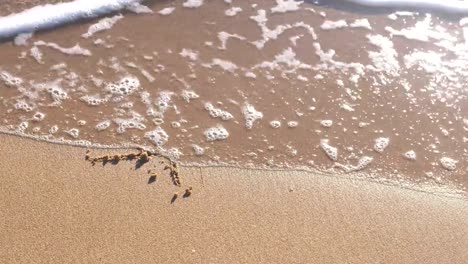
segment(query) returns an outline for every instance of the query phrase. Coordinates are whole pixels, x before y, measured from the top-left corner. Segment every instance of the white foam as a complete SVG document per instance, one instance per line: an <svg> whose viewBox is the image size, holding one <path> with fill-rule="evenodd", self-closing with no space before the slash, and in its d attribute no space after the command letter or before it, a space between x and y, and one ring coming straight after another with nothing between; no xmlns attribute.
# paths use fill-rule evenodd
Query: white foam
<svg viewBox="0 0 468 264"><path fill-rule="evenodd" d="M117 82L106 84L105 90L106 90L111 93L117 95L130 95L140 87L140 83L138 79L136 77L132 76L127 76L122 78Z"/></svg>
<svg viewBox="0 0 468 264"><path fill-rule="evenodd" d="M26 121L24 121L20 123L17 128L17 131L21 132L25 132L23 131L25 130L29 127L29 123Z"/></svg>
<svg viewBox="0 0 468 264"><path fill-rule="evenodd" d="M226 71L233 73L238 69L238 66L235 64L233 62L217 58L213 58L211 62L212 63L206 63L202 65L205 67L212 68L213 66L217 66Z"/></svg>
<svg viewBox="0 0 468 264"><path fill-rule="evenodd" d="M168 15L172 14L175 10L177 8L173 7L167 7L165 8L164 8L159 11L158 10L158 14L165 16Z"/></svg>
<svg viewBox="0 0 468 264"><path fill-rule="evenodd" d="M4 17L0 17L0 39L13 37L21 33L27 33L34 32L39 30L48 29L83 19L88 19L117 11L128 7L133 4L141 2L138 0L101 0L97 1L83 0L77 0L60 4L37 6L19 13L9 15Z"/></svg>
<svg viewBox="0 0 468 264"><path fill-rule="evenodd" d="M114 24L118 21L123 18L123 15L119 14L112 17L103 18L96 23L92 25L89 27L87 32L83 34L82 35L83 38L88 38L92 36L96 33L112 28Z"/></svg>
<svg viewBox="0 0 468 264"><path fill-rule="evenodd" d="M270 122L270 125L271 127L276 129L281 127L281 121L277 120L274 120Z"/></svg>
<svg viewBox="0 0 468 264"><path fill-rule="evenodd" d="M289 121L288 120L287 125L289 128L293 128L297 127L299 123L296 121Z"/></svg>
<svg viewBox="0 0 468 264"><path fill-rule="evenodd" d="M312 66L308 64L302 62L296 58L296 54L291 47L285 49L280 53L276 55L274 61L264 61L258 64L253 67L254 69L259 68L264 68L272 70L281 70L287 73L292 73L298 70L307 70L312 69Z"/></svg>
<svg viewBox="0 0 468 264"><path fill-rule="evenodd" d="M277 5L271 8L271 12L274 13L283 13L287 12L296 11L300 9L300 5L305 1L287 0L276 0L276 3Z"/></svg>
<svg viewBox="0 0 468 264"><path fill-rule="evenodd" d="M23 84L23 80L21 78L14 76L8 72L6 71L0 71L0 80L2 80L6 86L13 87L18 87Z"/></svg>
<svg viewBox="0 0 468 264"><path fill-rule="evenodd" d="M52 125L54 126L51 126L48 132L51 134L54 134L59 131L57 130L59 129L57 125Z"/></svg>
<svg viewBox="0 0 468 264"><path fill-rule="evenodd" d="M104 120L102 121L97 124L96 124L95 128L97 131L101 131L105 130L111 125L111 121L109 120Z"/></svg>
<svg viewBox="0 0 468 264"><path fill-rule="evenodd" d="M116 130L119 134L125 133L127 129L137 129L142 130L146 129L146 127L143 123L143 117L136 113L132 113L133 117L131 118L125 119L121 118L117 118L113 120L118 126Z"/></svg>
<svg viewBox="0 0 468 264"><path fill-rule="evenodd" d="M329 144L329 140L327 139L321 139L320 142L320 147L331 160L336 161L338 160L338 150L337 148L330 145Z"/></svg>
<svg viewBox="0 0 468 264"><path fill-rule="evenodd" d="M62 87L57 84L59 83L51 83L53 84L48 84L47 91L51 96L54 101L54 102L59 103L68 98L68 94Z"/></svg>
<svg viewBox="0 0 468 264"><path fill-rule="evenodd" d="M107 102L107 98L102 98L97 94L95 95L85 95L81 97L80 96L80 100L86 103L87 105L92 106L98 106L102 104Z"/></svg>
<svg viewBox="0 0 468 264"><path fill-rule="evenodd" d="M17 110L21 110L27 112L29 112L33 110L34 108L35 107L29 104L24 100L17 100L15 104L14 103L14 108Z"/></svg>
<svg viewBox="0 0 468 264"><path fill-rule="evenodd" d="M154 129L154 130L147 132L146 132L144 137L148 139L154 144L159 147L163 146L168 141L169 137L167 133L160 127L159 126Z"/></svg>
<svg viewBox="0 0 468 264"><path fill-rule="evenodd" d="M218 118L218 117L225 121L230 120L234 118L232 114L228 112L218 108L214 107L211 103L207 102L204 106L207 111L209 112L210 116L214 118Z"/></svg>
<svg viewBox="0 0 468 264"><path fill-rule="evenodd" d="M403 157L408 160L415 161L416 159L416 152L414 150L410 150L408 151L404 153L403 152Z"/></svg>
<svg viewBox="0 0 468 264"><path fill-rule="evenodd" d="M27 45L27 41L33 36L33 33L20 33L22 34L18 34L14 39L14 41L15 45L19 46L23 46Z"/></svg>
<svg viewBox="0 0 468 264"><path fill-rule="evenodd" d="M413 27L405 28L398 30L388 26L384 28L393 35L397 36L401 36L411 40L417 40L427 42L431 39L440 40L447 40L456 41L456 38L451 35L442 27L437 27L433 28L432 24L432 17L430 14L426 14L426 16L423 21L418 21Z"/></svg>
<svg viewBox="0 0 468 264"><path fill-rule="evenodd" d="M36 112L33 116L32 120L36 122L40 122L41 121L45 118L45 114L40 112Z"/></svg>
<svg viewBox="0 0 468 264"><path fill-rule="evenodd" d="M33 57L39 64L43 64L43 54L37 46L33 46L32 48L31 46L30 53L31 57Z"/></svg>
<svg viewBox="0 0 468 264"><path fill-rule="evenodd" d="M195 155L197 156L201 156L205 153L205 149L202 147L198 145L194 144L192 144L192 149Z"/></svg>
<svg viewBox="0 0 468 264"><path fill-rule="evenodd" d="M204 1L202 0L186 0L183 4L184 7L191 8L197 8L201 6L202 6Z"/></svg>
<svg viewBox="0 0 468 264"><path fill-rule="evenodd" d="M242 112L244 116L245 122L245 127L248 129L252 129L255 122L256 121L263 118L263 113L256 110L253 105L246 103L242 109Z"/></svg>
<svg viewBox="0 0 468 264"><path fill-rule="evenodd" d="M326 30L338 29L348 27L348 25L346 21L345 20L341 20L335 21L326 20L322 23L321 28L321 29Z"/></svg>
<svg viewBox="0 0 468 264"><path fill-rule="evenodd" d="M451 13L468 13L468 2L464 1L452 0L447 0L443 1L439 0L344 0L350 2L362 5L376 7L382 7L405 8L411 8L430 9L448 12Z"/></svg>
<svg viewBox="0 0 468 264"><path fill-rule="evenodd" d="M154 12L148 7L139 3L140 2L133 2L135 3L131 3L125 8L128 10L133 12L137 14L150 14Z"/></svg>
<svg viewBox="0 0 468 264"><path fill-rule="evenodd" d="M192 90L184 90L183 92L182 90L181 96L186 102L190 102L191 100L199 98L199 95L197 94Z"/></svg>
<svg viewBox="0 0 468 264"><path fill-rule="evenodd" d="M333 125L333 121L331 120L321 120L320 122L321 126L329 128L330 127Z"/></svg>
<svg viewBox="0 0 468 264"><path fill-rule="evenodd" d="M382 152L388 147L390 140L389 138L384 137L380 137L380 138L375 139L373 148L376 152L380 153L384 153Z"/></svg>
<svg viewBox="0 0 468 264"><path fill-rule="evenodd" d="M190 49L183 48L181 52L179 53L182 57L187 58L193 61L199 60L198 59L198 52Z"/></svg>
<svg viewBox="0 0 468 264"><path fill-rule="evenodd" d="M41 41L38 41L34 42L35 47L36 46L46 46L52 48L61 52L68 55L74 55L91 56L91 52L87 49L83 48L78 44L77 43L74 47L66 48L62 47L55 43Z"/></svg>
<svg viewBox="0 0 468 264"><path fill-rule="evenodd" d="M363 28L371 30L372 28L368 20L369 19L364 18L362 19L356 19L353 23L349 24L350 27L355 28Z"/></svg>
<svg viewBox="0 0 468 264"><path fill-rule="evenodd" d="M302 28L307 30L314 40L316 40L317 36L315 33L314 28L310 25L306 24L303 22L297 22L294 24L287 24L279 25L272 29L268 28L267 24L266 24L268 20L266 16L266 11L262 9L257 11L257 16L250 16L250 18L257 23L260 28L262 32L262 39L251 42L259 49L262 49L265 45L265 44L271 40L275 40L288 29L298 28Z"/></svg>
<svg viewBox="0 0 468 264"><path fill-rule="evenodd" d="M365 168L373 161L373 157L367 156L363 156L358 160L358 164L351 169L355 171L361 170Z"/></svg>
<svg viewBox="0 0 468 264"><path fill-rule="evenodd" d="M381 71L393 76L397 76L400 68L399 63L397 59L397 53L395 49L392 41L388 38L381 35L367 35L367 39L368 38L371 44L380 48L380 52L369 51L369 56L373 63L372 69L376 71Z"/></svg>
<svg viewBox="0 0 468 264"><path fill-rule="evenodd" d="M226 48L227 40L228 42L229 38L233 38L241 40L245 40L246 38L237 34L232 34L222 31L220 32L218 32L218 39L220 40L221 44L218 48L222 50L225 50Z"/></svg>
<svg viewBox="0 0 468 264"><path fill-rule="evenodd" d="M447 170L452 171L456 170L456 168L458 161L455 160L451 158L447 157L443 157L440 159L440 163L443 168Z"/></svg>
<svg viewBox="0 0 468 264"><path fill-rule="evenodd" d="M205 130L204 134L205 136L207 141L211 141L224 140L228 138L229 136L229 134L227 130L222 126L220 125L215 126L217 127L212 127L206 130Z"/></svg>
<svg viewBox="0 0 468 264"><path fill-rule="evenodd" d="M225 11L225 15L228 16L234 16L238 14L238 13L242 11L242 8L238 7L232 7L226 10Z"/></svg>
<svg viewBox="0 0 468 264"><path fill-rule="evenodd" d="M75 128L70 129L65 131L64 132L75 139L77 139L79 137L79 133L80 133L79 129Z"/></svg>

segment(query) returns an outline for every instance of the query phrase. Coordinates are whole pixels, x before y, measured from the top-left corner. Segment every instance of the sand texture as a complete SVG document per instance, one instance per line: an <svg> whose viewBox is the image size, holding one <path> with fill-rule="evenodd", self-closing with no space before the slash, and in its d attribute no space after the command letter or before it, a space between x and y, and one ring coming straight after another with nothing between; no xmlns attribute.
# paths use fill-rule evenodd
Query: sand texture
<svg viewBox="0 0 468 264"><path fill-rule="evenodd" d="M51 144L2 135L0 139L0 189L0 258L3 263L465 263L468 257L468 206L466 200L443 197L369 182L320 176L303 172L275 172L226 168L182 168L180 173L184 186L193 186L193 194L187 198L180 197L170 204L174 192L182 193L183 188L173 186L166 172L161 172L156 181L148 185L147 163L136 171L132 162L93 166L84 159L85 149ZM92 154L113 152L101 150Z"/></svg>

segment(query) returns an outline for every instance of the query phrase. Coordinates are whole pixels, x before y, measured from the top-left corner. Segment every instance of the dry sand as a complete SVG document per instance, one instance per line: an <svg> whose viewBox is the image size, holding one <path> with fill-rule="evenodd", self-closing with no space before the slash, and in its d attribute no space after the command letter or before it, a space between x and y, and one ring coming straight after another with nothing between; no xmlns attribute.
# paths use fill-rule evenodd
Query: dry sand
<svg viewBox="0 0 468 264"><path fill-rule="evenodd" d="M179 197L172 205L170 201L175 191L183 191L172 185L168 176L162 173L154 183L148 184L147 164L135 171L132 162L122 162L117 165L95 166L84 160L85 149L33 141L12 136L0 135L0 175L2 179L0 197L0 257L2 263L466 263L468 256L468 206L467 200L444 197L363 181L321 176L303 172L280 172L223 168L182 168L181 174L184 186L193 186L195 192L188 198ZM99 150L92 153L106 153L110 151Z"/></svg>

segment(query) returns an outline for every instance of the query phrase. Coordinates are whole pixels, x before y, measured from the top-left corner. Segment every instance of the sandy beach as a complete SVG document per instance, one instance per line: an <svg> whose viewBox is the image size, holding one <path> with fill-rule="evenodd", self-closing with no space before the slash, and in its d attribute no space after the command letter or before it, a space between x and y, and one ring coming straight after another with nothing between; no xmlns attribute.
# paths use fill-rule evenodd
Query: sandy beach
<svg viewBox="0 0 468 264"><path fill-rule="evenodd" d="M107 1L78 1L61 5L59 0L25 0L0 3L0 263L413 263L462 264L468 261L468 89L468 70L468 19L457 12L430 8L450 5L433 2L406 7L366 7L343 1L201 1L197 0L161 1ZM122 147L141 146L142 151ZM12 14L34 7L25 13Z"/></svg>
<svg viewBox="0 0 468 264"><path fill-rule="evenodd" d="M178 197L171 205L174 192L182 193L183 189L173 186L168 175L161 172L156 181L149 184L146 170L155 160L136 170L132 162L122 162L117 165L93 166L84 159L86 149L34 141L12 136L0 135L0 174L2 178L0 197L0 255L3 263L464 263L468 257L468 205L465 199L450 198L363 181L333 177L325 177L303 172L280 172L226 168L182 168L180 172L183 186L193 186L193 194L187 198ZM110 150L93 150L93 154L109 154Z"/></svg>

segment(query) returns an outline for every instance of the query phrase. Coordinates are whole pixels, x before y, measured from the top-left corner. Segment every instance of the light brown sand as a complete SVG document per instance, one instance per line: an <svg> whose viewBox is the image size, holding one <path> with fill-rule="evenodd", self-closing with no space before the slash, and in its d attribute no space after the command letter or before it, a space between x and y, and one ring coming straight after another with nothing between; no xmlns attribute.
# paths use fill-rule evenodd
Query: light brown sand
<svg viewBox="0 0 468 264"><path fill-rule="evenodd" d="M10 136L0 135L0 257L2 263L464 263L468 257L468 206L467 200L442 197L369 182L319 176L302 172L276 172L213 168L183 168L180 174L186 186L192 185L195 191L191 197L184 199L180 197L171 205L172 194L179 189L171 185L169 176L161 174L155 183L148 184L147 165L135 171L131 162L123 162L117 165L92 166L84 160L85 149L38 142Z"/></svg>

